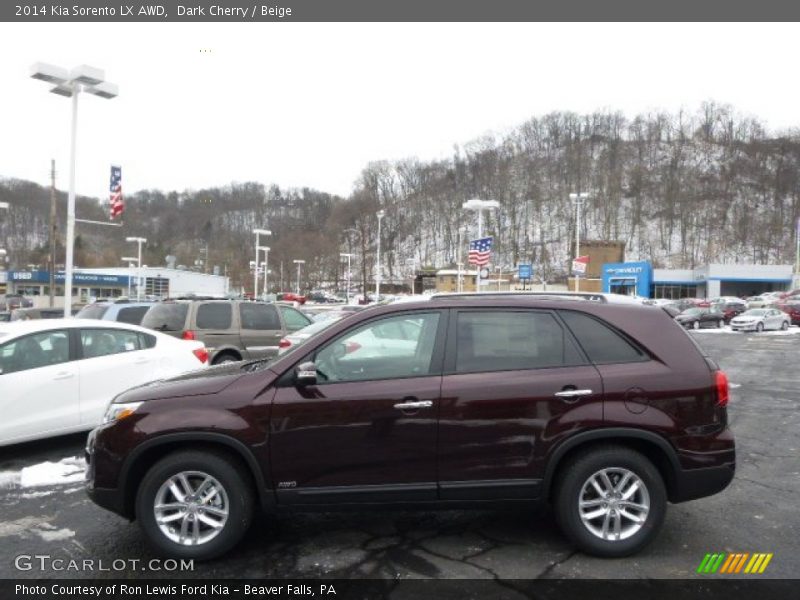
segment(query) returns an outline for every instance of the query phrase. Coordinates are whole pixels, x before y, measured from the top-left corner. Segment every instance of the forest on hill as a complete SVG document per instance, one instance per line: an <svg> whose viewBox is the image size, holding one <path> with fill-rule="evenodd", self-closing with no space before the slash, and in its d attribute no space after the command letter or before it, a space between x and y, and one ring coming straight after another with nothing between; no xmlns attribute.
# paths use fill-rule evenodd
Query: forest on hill
<svg viewBox="0 0 800 600"><path fill-rule="evenodd" d="M627 260L650 260L656 267L689 268L709 262L736 263L792 263L794 256L794 224L800 216L800 134L796 131L773 134L756 118L739 116L732 107L707 103L694 113L651 113L629 118L613 110L584 115L561 112L533 118L512 130L457 145L448 159L379 161L366 165L348 198L312 189L286 189L254 181L213 188L176 191L144 190L128 195L122 228L78 224L75 261L79 267L119 265L120 257L133 251L125 236L145 236L144 264L163 265L167 255L177 256L177 264L209 271L215 266L232 277L233 285L248 285L254 243L253 228L266 227L274 233L269 239L271 280L277 288L281 262L289 278L293 259L305 259L304 288L342 279L341 251L355 254L354 281L373 278L378 210L386 211L381 227L383 279L407 278L412 265L442 268L454 265L460 254L466 257L466 240L476 236L475 216L460 207L469 198L495 199L501 208L486 217L484 234L495 236L494 264L509 268L521 262L531 262L550 282L564 276L574 250L575 211L569 200L569 192L589 192L581 220L581 239L624 240ZM47 265L50 190L35 183L8 178L0 179L0 201L11 205L0 217L0 247L7 248L9 268ZM78 198L78 218L107 220L106 199ZM66 216L66 194L59 191L60 257Z"/></svg>

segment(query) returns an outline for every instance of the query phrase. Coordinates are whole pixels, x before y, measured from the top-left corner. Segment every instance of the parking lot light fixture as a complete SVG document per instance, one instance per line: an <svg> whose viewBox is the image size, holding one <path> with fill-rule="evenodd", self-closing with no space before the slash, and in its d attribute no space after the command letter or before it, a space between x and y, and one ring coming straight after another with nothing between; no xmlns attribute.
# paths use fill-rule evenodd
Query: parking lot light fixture
<svg viewBox="0 0 800 600"><path fill-rule="evenodd" d="M260 240L260 235L269 236L273 233L269 230L261 228L253 229L253 233L256 235L255 250L254 275L254 285L253 300L256 300L258 296L258 268L259 262Z"/></svg>
<svg viewBox="0 0 800 600"><path fill-rule="evenodd" d="M265 259L262 263L264 271L264 282L263 295L266 300L266 296L268 293L268 276L269 270L268 266L269 254L271 248L267 246L263 246L259 248L265 253Z"/></svg>
<svg viewBox="0 0 800 600"><path fill-rule="evenodd" d="M300 259L294 259L293 261L297 266L297 282L296 293L299 297L300 293L300 281L301 269L301 265L307 261Z"/></svg>
<svg viewBox="0 0 800 600"><path fill-rule="evenodd" d="M141 301L142 268L141 260L142 250L142 244L147 244L147 239L142 237L126 237L126 242L137 243L138 247L137 270L137 301Z"/></svg>
<svg viewBox="0 0 800 600"><path fill-rule="evenodd" d="M377 237L376 276L376 286L375 299L376 303L380 301L381 268L380 250L381 248L381 222L385 214L385 210L378 210L377 215L378 222Z"/></svg>
<svg viewBox="0 0 800 600"><path fill-rule="evenodd" d="M118 89L116 85L105 81L105 75L103 70L86 65L81 65L69 71L64 68L46 63L38 62L31 66L30 77L54 85L50 92L72 99L72 113L70 155L70 167L66 241L64 317L71 317L74 258L76 146L78 103L79 94L83 91L105 99L112 99L118 95Z"/></svg>
<svg viewBox="0 0 800 600"><path fill-rule="evenodd" d="M351 273L351 259L354 255L351 253L340 253L340 258L347 258L347 274L346 281L347 279L346 299L346 303L349 304L350 302Z"/></svg>
<svg viewBox="0 0 800 600"><path fill-rule="evenodd" d="M576 235L575 258L576 260L580 255L580 251L579 247L580 241L580 215L581 209L584 203L588 198L589 194L585 192L580 193L570 193L569 196L570 200L575 204L576 210ZM575 279L575 291L579 292L579 275L576 271L574 275Z"/></svg>

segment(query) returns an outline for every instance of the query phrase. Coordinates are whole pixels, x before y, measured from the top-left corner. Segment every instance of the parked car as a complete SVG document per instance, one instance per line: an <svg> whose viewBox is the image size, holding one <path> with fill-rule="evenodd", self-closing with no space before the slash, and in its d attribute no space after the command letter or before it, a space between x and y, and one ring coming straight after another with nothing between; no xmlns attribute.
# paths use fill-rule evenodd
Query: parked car
<svg viewBox="0 0 800 600"><path fill-rule="evenodd" d="M284 304L231 300L213 300L186 300L166 301L153 305L143 317L142 326L185 339L196 339L204 342L210 354L211 364L218 364L246 359L256 359L277 356L280 341L288 333L296 331L310 324L311 320L296 309Z"/></svg>
<svg viewBox="0 0 800 600"><path fill-rule="evenodd" d="M277 294L277 300L282 301L292 302L296 302L300 304L305 304L306 300L305 296L291 292L286 292Z"/></svg>
<svg viewBox="0 0 800 600"><path fill-rule="evenodd" d="M760 332L769 329L781 329L785 330L789 328L791 320L788 314L776 308L749 309L731 321L731 329L735 331L755 331Z"/></svg>
<svg viewBox="0 0 800 600"><path fill-rule="evenodd" d="M147 312L156 302L140 302L123 300L114 302L98 302L87 305L80 310L76 315L77 318L98 319L121 322L139 325Z"/></svg>
<svg viewBox="0 0 800 600"><path fill-rule="evenodd" d="M207 366L207 352L201 342L185 342L132 325L91 320L63 319L55 320L35 320L0 324L0 415L0 446L36 439L89 430L100 424L104 413L113 397L127 389L161 378L169 377Z"/></svg>
<svg viewBox="0 0 800 600"><path fill-rule="evenodd" d="M18 308L11 311L10 321L18 321L44 319L55 319L64 317L64 308ZM72 314L76 314L74 310Z"/></svg>
<svg viewBox="0 0 800 600"><path fill-rule="evenodd" d="M800 297L795 296L791 298L797 298L796 300L782 301L777 307L788 315L792 324L796 325L800 325Z"/></svg>
<svg viewBox="0 0 800 600"><path fill-rule="evenodd" d="M725 325L724 314L712 307L706 308L690 308L685 310L675 317L675 321L684 327L696 329L712 327L720 328Z"/></svg>
<svg viewBox="0 0 800 600"><path fill-rule="evenodd" d="M11 313L6 311L1 311L0 314L0 322L9 322L11 318Z"/></svg>
<svg viewBox="0 0 800 600"><path fill-rule="evenodd" d="M387 507L522 506L552 502L558 524L579 549L598 556L625 556L638 551L656 536L664 520L667 502L682 502L718 493L732 481L735 467L735 442L727 424L728 380L712 359L658 307L527 296L483 297L479 294L375 307L342 319L273 361L256 361L213 368L201 377L185 376L129 391L116 398L105 423L90 434L87 446L87 491L97 504L139 522L145 538L161 555L205 560L231 550L249 528L256 505L268 509L330 510L333 506ZM384 330L402 330L407 346L391 356L375 349L346 361L348 347L357 339L379 344Z"/></svg>
<svg viewBox="0 0 800 600"><path fill-rule="evenodd" d="M747 306L746 303L740 300L733 301L727 300L729 301L719 302L712 305L715 310L722 312L725 323L729 323L731 319L747 310Z"/></svg>
<svg viewBox="0 0 800 600"><path fill-rule="evenodd" d="M33 306L33 302L28 298L24 296L16 294L8 294L4 295L0 295L0 311L11 311L17 308L28 308Z"/></svg>
<svg viewBox="0 0 800 600"><path fill-rule="evenodd" d="M757 308L762 308L770 306L774 304L780 300L780 292L767 292L754 297L748 298L747 303L748 309Z"/></svg>

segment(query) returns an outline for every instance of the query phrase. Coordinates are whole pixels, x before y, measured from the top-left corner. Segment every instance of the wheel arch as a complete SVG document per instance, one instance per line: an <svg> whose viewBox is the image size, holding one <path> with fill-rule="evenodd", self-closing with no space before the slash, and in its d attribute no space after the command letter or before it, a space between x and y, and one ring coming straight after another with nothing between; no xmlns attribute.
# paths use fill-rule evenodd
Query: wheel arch
<svg viewBox="0 0 800 600"><path fill-rule="evenodd" d="M571 457L593 446L608 444L613 444L633 449L645 455L659 471L667 491L668 498L672 500L677 489L677 480L680 466L676 452L668 440L653 432L627 428L605 428L577 434L561 443L550 455L545 472L544 481L543 498L550 501L554 490L554 482L560 468L564 466Z"/></svg>
<svg viewBox="0 0 800 600"><path fill-rule="evenodd" d="M124 463L120 476L119 487L122 491L122 507L126 518L133 519L135 514L135 500L138 487L149 468L166 455L183 450L204 450L223 454L239 462L249 475L259 502L265 511L274 508L274 498L256 458L247 446L239 440L223 434L207 432L186 432L180 433L166 434L145 442L132 451Z"/></svg>

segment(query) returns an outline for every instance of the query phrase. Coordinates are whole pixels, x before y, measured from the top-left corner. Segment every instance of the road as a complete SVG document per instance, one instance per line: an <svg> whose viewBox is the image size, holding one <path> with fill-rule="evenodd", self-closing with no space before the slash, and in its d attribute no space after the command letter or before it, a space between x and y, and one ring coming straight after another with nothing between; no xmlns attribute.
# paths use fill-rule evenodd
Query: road
<svg viewBox="0 0 800 600"><path fill-rule="evenodd" d="M561 536L548 512L474 511L348 513L261 517L242 545L224 559L196 565L191 577L496 578L696 578L695 570L707 552L771 552L775 555L763 577L788 578L800 573L800 513L797 509L800 478L800 335L739 334L704 331L690 333L723 366L733 385L729 416L739 445L737 478L725 492L710 498L669 507L665 525L655 542L635 557L606 561L577 553ZM122 572L57 571L50 568L22 571L15 569L16 556L45 554L54 559L103 560L107 565L116 559L149 559L154 557L144 544L137 525L98 508L87 499L79 483L21 487L18 474L24 466L82 455L83 435L0 449L0 577L113 577L141 575L126 566ZM147 577L157 577L165 573L148 571Z"/></svg>

